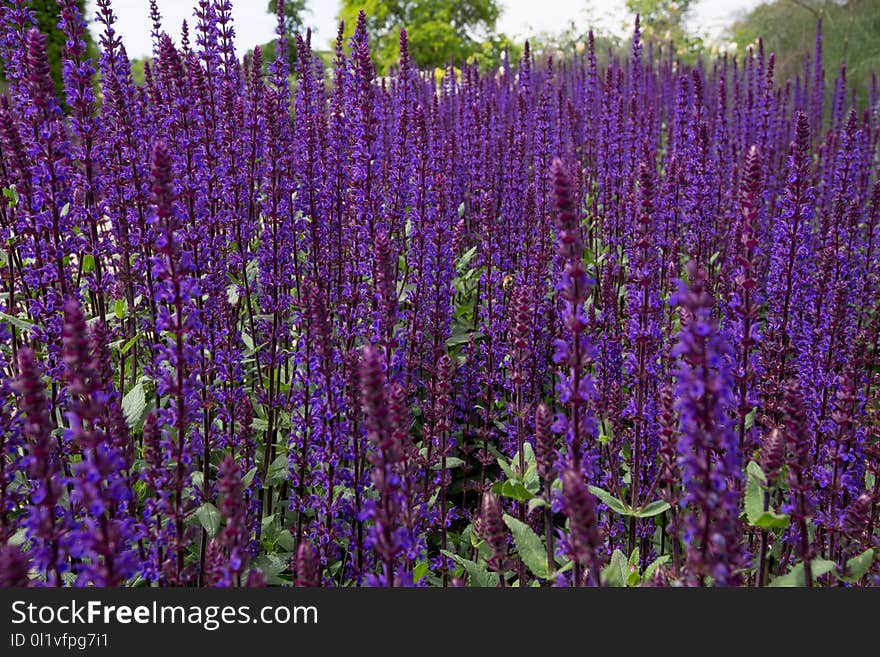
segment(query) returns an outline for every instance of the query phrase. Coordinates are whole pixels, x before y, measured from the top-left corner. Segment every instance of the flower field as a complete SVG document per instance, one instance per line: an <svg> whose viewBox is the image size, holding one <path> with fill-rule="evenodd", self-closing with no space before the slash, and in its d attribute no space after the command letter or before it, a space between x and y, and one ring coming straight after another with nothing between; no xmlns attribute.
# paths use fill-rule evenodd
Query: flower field
<svg viewBox="0 0 880 657"><path fill-rule="evenodd" d="M0 9L0 52L7 84L0 107L0 586L559 586L870 586L879 582L880 354L880 212L878 87L850 89L840 63L823 61L821 30L796 80L774 77L774 55L760 47L692 67L678 62L668 47L642 42L637 21L628 55L596 53L592 38L583 52L516 58L494 71L459 62L443 71L418 71L401 31L399 67L380 77L371 58L366 16L340 31L332 64L314 52L309 34L288 41L280 20L274 60L234 52L231 0L198 0L192 22L175 44L152 3L153 55L137 85L108 0L96 0L99 56L86 56L84 19L73 0L61 0L63 93L52 82L46 43L23 0L9 0Z"/></svg>

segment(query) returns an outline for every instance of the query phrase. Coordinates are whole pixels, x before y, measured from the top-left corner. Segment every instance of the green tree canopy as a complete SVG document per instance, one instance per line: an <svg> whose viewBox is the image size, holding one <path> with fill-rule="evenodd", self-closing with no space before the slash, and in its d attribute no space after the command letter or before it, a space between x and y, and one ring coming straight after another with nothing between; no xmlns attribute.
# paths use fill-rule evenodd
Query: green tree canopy
<svg viewBox="0 0 880 657"><path fill-rule="evenodd" d="M836 77L840 62L847 61L847 80L857 88L861 103L866 100L872 73L880 71L880 0L778 0L759 5L731 26L731 35L739 50L744 50L762 38L766 52L775 52L777 80L792 79L802 71L804 55L812 52L817 21L822 20L824 62L827 76ZM826 89L830 92L834 84L827 84Z"/></svg>
<svg viewBox="0 0 880 657"><path fill-rule="evenodd" d="M305 26L304 17L306 10L306 0L284 0L282 8L284 19L285 32L289 40L288 49L288 60L292 70L296 59L296 50L293 40L295 34L303 32ZM277 41L275 39L260 45L264 63L267 64L275 60L276 46ZM268 0L267 12L277 16L278 0Z"/></svg>
<svg viewBox="0 0 880 657"><path fill-rule="evenodd" d="M645 39L663 42L672 41L679 49L679 54L698 53L703 47L702 40L688 30L687 21L695 4L695 0L626 0L626 6L630 14L640 14L642 35Z"/></svg>
<svg viewBox="0 0 880 657"><path fill-rule="evenodd" d="M487 51L494 52L503 47L506 40L502 35L495 35L495 28L501 9L497 0L343 0L339 18L345 21L349 33L354 29L359 11L362 7L366 12L371 40L371 50L380 70L386 70L398 60L399 30L405 27L409 35L410 52L415 63L421 67L442 67L452 59L461 62L475 55L485 57Z"/></svg>
<svg viewBox="0 0 880 657"><path fill-rule="evenodd" d="M284 18L285 28L287 35L291 36L301 31L304 27L303 16L306 11L306 0L284 0L282 10ZM277 14L278 0L270 0L268 4L268 13Z"/></svg>

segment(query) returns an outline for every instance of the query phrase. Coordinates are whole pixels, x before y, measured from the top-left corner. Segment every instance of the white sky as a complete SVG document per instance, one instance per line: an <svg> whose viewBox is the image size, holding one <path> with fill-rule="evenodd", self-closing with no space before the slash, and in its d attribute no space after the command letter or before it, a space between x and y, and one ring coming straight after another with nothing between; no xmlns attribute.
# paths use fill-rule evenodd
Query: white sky
<svg viewBox="0 0 880 657"><path fill-rule="evenodd" d="M590 15L605 28L617 29L630 20L624 9L624 0L500 0L504 10L498 26L499 30L513 36L524 38L536 32L554 32L565 28L570 21L586 24ZM147 56L151 51L148 0L113 0L112 4L118 19L116 29L121 36L131 58ZM267 0L233 0L233 16L236 34L236 46L240 53L259 43L264 43L273 37L274 18L266 12ZM758 4L761 0L698 0L694 20L698 31L718 36L725 24L738 13ZM335 36L336 24L335 17L340 4L338 0L308 0L309 12L305 18L306 24L312 26L316 33L314 43L322 47ZM181 22L187 19L192 29L192 13L197 0L157 0L163 19L163 26L177 41ZM88 10L93 16L94 0L88 0Z"/></svg>

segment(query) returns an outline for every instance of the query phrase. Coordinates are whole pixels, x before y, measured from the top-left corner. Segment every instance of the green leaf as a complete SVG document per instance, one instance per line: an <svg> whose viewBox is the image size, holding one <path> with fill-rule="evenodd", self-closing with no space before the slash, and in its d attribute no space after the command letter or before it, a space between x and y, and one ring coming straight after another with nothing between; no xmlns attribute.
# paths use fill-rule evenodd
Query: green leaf
<svg viewBox="0 0 880 657"><path fill-rule="evenodd" d="M625 504L609 492L595 486L589 486L590 491L611 509L617 513L627 516L633 515L631 509Z"/></svg>
<svg viewBox="0 0 880 657"><path fill-rule="evenodd" d="M513 480L518 479L513 469L502 456L495 459L506 476L508 480Z"/></svg>
<svg viewBox="0 0 880 657"><path fill-rule="evenodd" d="M803 563L798 563L785 575L775 578L770 582L769 587L802 587L806 585ZM834 570L836 565L834 561L818 558L814 558L811 563L812 576L815 584L815 579Z"/></svg>
<svg viewBox="0 0 880 657"><path fill-rule="evenodd" d="M647 566L641 578L641 582L649 582L657 570L671 559L670 555L662 555Z"/></svg>
<svg viewBox="0 0 880 657"><path fill-rule="evenodd" d="M131 338L118 350L121 355L125 355L138 341L143 334L143 331L140 331Z"/></svg>
<svg viewBox="0 0 880 657"><path fill-rule="evenodd" d="M463 253L459 260L458 265L461 268L466 268L475 255L478 247L474 246L469 249Z"/></svg>
<svg viewBox="0 0 880 657"><path fill-rule="evenodd" d="M114 313L117 319L121 320L125 318L127 312L128 306L127 301L121 299L115 301L114 308Z"/></svg>
<svg viewBox="0 0 880 657"><path fill-rule="evenodd" d="M457 212L459 219L463 217L465 212L465 203L463 200L458 207Z"/></svg>
<svg viewBox="0 0 880 657"><path fill-rule="evenodd" d="M287 552L293 552L296 547L296 543L289 530L285 529L277 535L276 541L277 545Z"/></svg>
<svg viewBox="0 0 880 657"><path fill-rule="evenodd" d="M529 514L536 509L547 506L547 503L545 499L541 497L536 497L528 501L528 507Z"/></svg>
<svg viewBox="0 0 880 657"><path fill-rule="evenodd" d="M846 564L846 576L841 576L841 580L851 583L856 583L867 573L875 558L875 552L874 548L869 548L858 555L849 559Z"/></svg>
<svg viewBox="0 0 880 657"><path fill-rule="evenodd" d="M640 581L639 567L640 561L640 551L638 547L635 547L628 560L627 568L626 587L635 587L639 585Z"/></svg>
<svg viewBox="0 0 880 657"><path fill-rule="evenodd" d="M413 581L414 584L418 584L428 573L429 568L427 562L420 562L414 567L412 575Z"/></svg>
<svg viewBox="0 0 880 657"><path fill-rule="evenodd" d="M752 524L763 529L785 529L788 527L790 520L788 514L780 514L771 510L761 514Z"/></svg>
<svg viewBox="0 0 880 657"><path fill-rule="evenodd" d="M756 416L757 408L754 408L746 414L744 426L745 430L748 431L753 428Z"/></svg>
<svg viewBox="0 0 880 657"><path fill-rule="evenodd" d="M559 576L568 572L572 570L574 565L574 561L569 559L560 567L556 571L550 575L549 579L555 579ZM561 562L557 557L557 563Z"/></svg>
<svg viewBox="0 0 880 657"><path fill-rule="evenodd" d="M441 553L450 558L460 565L465 568L469 575L471 585L478 587L494 587L498 585L498 577L497 573L489 572L486 567L481 564L477 563L445 550L441 550Z"/></svg>
<svg viewBox="0 0 880 657"><path fill-rule="evenodd" d="M144 388L142 383L138 383L122 398L122 409L129 427L135 427L139 425L143 419L146 411L146 398Z"/></svg>
<svg viewBox="0 0 880 657"><path fill-rule="evenodd" d="M446 469L450 469L458 467L464 465L465 461L460 458L456 457L447 457L445 463ZM441 470L441 462L438 462L431 467L432 470Z"/></svg>
<svg viewBox="0 0 880 657"><path fill-rule="evenodd" d="M196 515L202 526L210 537L216 536L219 530L221 518L220 512L214 505L209 502L204 502L196 511Z"/></svg>
<svg viewBox="0 0 880 657"><path fill-rule="evenodd" d="M14 546L18 546L22 545L26 542L26 538L27 530L24 528L19 528L8 540L8 544Z"/></svg>
<svg viewBox="0 0 880 657"><path fill-rule="evenodd" d="M475 341L485 337L482 333L475 331L466 331L466 332L455 334L448 339L446 343L447 348L452 348L460 345L469 343L472 335Z"/></svg>
<svg viewBox="0 0 880 657"><path fill-rule="evenodd" d="M767 481L766 476L758 463L754 461L750 461L746 468L747 474L751 477L755 478L761 485L766 485Z"/></svg>
<svg viewBox="0 0 880 657"><path fill-rule="evenodd" d="M285 553L262 554L251 561L252 568L260 570L264 575L268 584L275 585L289 584L289 582L278 576L286 570L289 564L289 555Z"/></svg>
<svg viewBox="0 0 880 657"><path fill-rule="evenodd" d="M239 285L236 283L231 283L227 288L227 299L229 304L234 307L238 304L240 298L239 291Z"/></svg>
<svg viewBox="0 0 880 657"><path fill-rule="evenodd" d="M656 500L649 503L639 509L634 515L640 518L648 518L656 516L668 510L670 507L670 503L660 500Z"/></svg>
<svg viewBox="0 0 880 657"><path fill-rule="evenodd" d="M254 352L254 341L248 333L242 332L241 335L242 342L244 343L249 352Z"/></svg>
<svg viewBox="0 0 880 657"><path fill-rule="evenodd" d="M33 331L35 327L35 324L14 316L1 312L0 313L0 320L2 320L9 323L23 331Z"/></svg>
<svg viewBox="0 0 880 657"><path fill-rule="evenodd" d="M3 196L9 199L9 205L14 207L18 205L19 201L19 195L16 188L14 184L4 188L3 187L2 192Z"/></svg>
<svg viewBox="0 0 880 657"><path fill-rule="evenodd" d="M766 483L766 478L760 467L754 461L750 461L747 467L747 481L744 501L746 514L747 519L750 525L755 526L757 521L764 513L764 491L763 487Z"/></svg>
<svg viewBox="0 0 880 657"><path fill-rule="evenodd" d="M537 466L536 457L530 443L526 442L523 449L523 454L526 467L526 471L522 474L521 478L526 489L533 494L538 494L541 484L537 471ZM518 469L519 463L519 458L518 453L514 455L513 463Z"/></svg>
<svg viewBox="0 0 880 657"><path fill-rule="evenodd" d="M502 482L496 482L492 487L492 493L520 501L526 502L536 497L531 493L518 481L507 480Z"/></svg>
<svg viewBox="0 0 880 657"><path fill-rule="evenodd" d="M750 461L746 469L747 475L747 480L744 505L747 519L750 525L764 529L786 529L789 524L789 515L776 513L772 508L764 511L764 499L767 480L765 475L759 465L754 461Z"/></svg>
<svg viewBox="0 0 880 657"><path fill-rule="evenodd" d="M91 254L87 254L83 256L82 263L82 269L84 273L92 273L95 269L95 257Z"/></svg>
<svg viewBox="0 0 880 657"><path fill-rule="evenodd" d="M638 569L640 561L640 550L637 546L631 554L628 561L628 565L630 569Z"/></svg>
<svg viewBox="0 0 880 657"><path fill-rule="evenodd" d="M270 545L274 543L280 530L280 517L274 514L272 515L264 516L261 521L261 541Z"/></svg>
<svg viewBox="0 0 880 657"><path fill-rule="evenodd" d="M602 571L601 578L605 585L611 587L626 587L628 563L627 558L622 551L616 549L612 555L610 562Z"/></svg>
<svg viewBox="0 0 880 657"><path fill-rule="evenodd" d="M536 464L536 457L531 444L525 441L523 448L523 459L526 465L526 469L528 472L529 467ZM512 462L518 466L519 462L519 450L514 455Z"/></svg>
<svg viewBox="0 0 880 657"><path fill-rule="evenodd" d="M253 467L246 473L242 479L242 488L246 488L250 486L254 478L257 471L257 467Z"/></svg>
<svg viewBox="0 0 880 657"><path fill-rule="evenodd" d="M603 444L609 443L614 437L614 433L613 428L610 421L606 419L602 419L600 422L600 430L598 438L599 442Z"/></svg>
<svg viewBox="0 0 880 657"><path fill-rule="evenodd" d="M265 486L273 486L282 483L288 476L288 459L287 455L280 455L271 463L266 477Z"/></svg>
<svg viewBox="0 0 880 657"><path fill-rule="evenodd" d="M252 562L253 566L258 567L265 575L270 573L276 575L284 571L288 566L288 561L277 554L267 554L256 557Z"/></svg>
<svg viewBox="0 0 880 657"><path fill-rule="evenodd" d="M517 550L522 561L533 575L542 579L547 579L549 574L546 549L543 542L531 528L526 524L508 514L504 514L504 520L513 535Z"/></svg>

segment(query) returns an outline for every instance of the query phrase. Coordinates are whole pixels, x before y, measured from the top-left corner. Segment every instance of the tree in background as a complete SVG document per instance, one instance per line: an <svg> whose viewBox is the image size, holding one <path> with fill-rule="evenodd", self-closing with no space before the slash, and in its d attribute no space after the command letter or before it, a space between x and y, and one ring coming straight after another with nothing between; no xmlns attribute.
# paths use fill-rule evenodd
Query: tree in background
<svg viewBox="0 0 880 657"><path fill-rule="evenodd" d="M619 36L605 31L595 26L594 16L588 16L586 21L569 21L563 28L553 31L539 31L530 35L528 39L531 53L536 57L551 56L555 59L564 59L574 54L585 55L588 49L589 33L593 31L594 51L598 62L604 66L613 57L625 57L630 47L629 37L623 40Z"/></svg>
<svg viewBox="0 0 880 657"><path fill-rule="evenodd" d="M756 44L759 37L763 38L765 51L775 53L777 80L792 79L802 71L804 55L812 51L817 21L822 20L824 60L828 62L847 61L847 78L858 90L860 103L866 103L872 74L880 70L880 0L777 0L760 5L745 15L731 27L731 36L740 51ZM827 71L833 78L838 71ZM834 85L826 85L829 94Z"/></svg>
<svg viewBox="0 0 880 657"><path fill-rule="evenodd" d="M386 71L398 61L399 34L400 28L406 28L409 38L411 57L421 67L442 67L451 60L462 62L474 56L489 60L499 56L507 41L504 35L495 35L495 26L502 9L496 0L343 0L339 18L344 21L349 32L353 31L359 10L363 8L367 15L372 52L380 71Z"/></svg>
<svg viewBox="0 0 880 657"><path fill-rule="evenodd" d="M670 41L674 43L680 56L692 55L700 52L703 47L702 39L690 31L687 26L687 21L697 0L626 0L626 6L630 15L639 14L641 18L641 31L644 39L665 43Z"/></svg>
<svg viewBox="0 0 880 657"><path fill-rule="evenodd" d="M296 49L293 44L294 35L305 31L304 14L308 11L306 7L307 0L283 0L282 9L286 35L290 41L288 49L288 57L290 66L294 68L296 56ZM269 42L261 45L263 61L267 64L275 60L276 42L274 38ZM269 0L267 10L270 14L277 15L278 0Z"/></svg>
<svg viewBox="0 0 880 657"><path fill-rule="evenodd" d="M286 33L290 37L299 32L304 28L303 15L306 11L306 0L284 0L282 8L285 24ZM268 12L272 14L277 14L278 0L270 0L268 4Z"/></svg>
<svg viewBox="0 0 880 657"><path fill-rule="evenodd" d="M63 84L61 64L61 55L66 39L65 35L58 27L60 16L60 8L55 0L30 0L29 7L33 12L40 31L47 35L47 52L51 76L60 95L63 91ZM86 42L87 54L96 63L97 49L88 29L84 35ZM86 10L86 0L77 0L77 5L83 17L88 20L89 16ZM0 65L0 77L2 77L2 65Z"/></svg>
<svg viewBox="0 0 880 657"><path fill-rule="evenodd" d="M513 39L502 33L490 35L478 45L478 49L467 58L468 63L475 63L483 70L492 69L500 67L507 52L509 61L515 62L520 59L523 51L523 41Z"/></svg>

